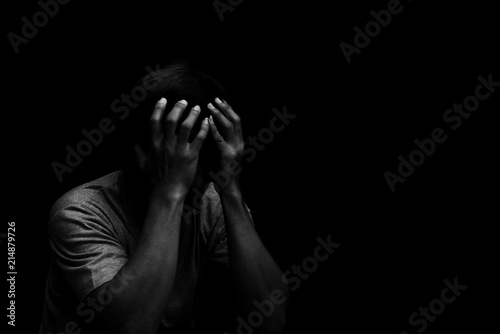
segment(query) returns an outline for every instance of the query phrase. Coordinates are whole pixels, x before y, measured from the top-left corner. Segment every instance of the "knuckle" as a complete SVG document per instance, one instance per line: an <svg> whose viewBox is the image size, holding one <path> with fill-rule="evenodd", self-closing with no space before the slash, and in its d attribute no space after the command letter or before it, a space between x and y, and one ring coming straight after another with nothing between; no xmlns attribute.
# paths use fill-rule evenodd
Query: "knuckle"
<svg viewBox="0 0 500 334"><path fill-rule="evenodd" d="M162 149L161 140L153 140L152 145L153 151L157 152L161 150Z"/></svg>
<svg viewBox="0 0 500 334"><path fill-rule="evenodd" d="M176 122L176 120L174 116L170 115L169 115L165 118L165 122L168 124L175 124Z"/></svg>
<svg viewBox="0 0 500 334"><path fill-rule="evenodd" d="M202 130L204 129L200 129L200 130L196 135L194 139L194 140L201 139L203 138L206 132L204 131Z"/></svg>
<svg viewBox="0 0 500 334"><path fill-rule="evenodd" d="M185 121L185 122L182 123L180 127L181 129L185 130L189 130L191 127L190 123Z"/></svg>
<svg viewBox="0 0 500 334"><path fill-rule="evenodd" d="M150 116L149 120L151 124L157 124L159 120L157 116L153 114L153 115Z"/></svg>

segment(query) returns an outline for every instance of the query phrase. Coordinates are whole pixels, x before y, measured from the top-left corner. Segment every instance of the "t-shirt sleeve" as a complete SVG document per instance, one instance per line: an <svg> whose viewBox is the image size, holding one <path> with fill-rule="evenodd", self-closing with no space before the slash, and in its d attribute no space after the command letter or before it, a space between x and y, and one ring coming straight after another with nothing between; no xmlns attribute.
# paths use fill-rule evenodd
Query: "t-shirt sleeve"
<svg viewBox="0 0 500 334"><path fill-rule="evenodd" d="M73 204L62 208L50 216L48 233L51 253L58 267L80 302L92 291L113 278L127 261L128 256L120 243L109 222L93 208L84 204Z"/></svg>

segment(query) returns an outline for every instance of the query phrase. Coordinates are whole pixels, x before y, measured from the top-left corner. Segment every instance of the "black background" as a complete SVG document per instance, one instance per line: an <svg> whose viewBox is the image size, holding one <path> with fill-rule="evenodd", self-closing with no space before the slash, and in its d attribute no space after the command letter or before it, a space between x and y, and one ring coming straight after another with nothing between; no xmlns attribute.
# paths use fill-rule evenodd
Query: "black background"
<svg viewBox="0 0 500 334"><path fill-rule="evenodd" d="M461 2L403 1L404 9L348 65L338 45L343 41L353 44L354 26L362 27L371 20L370 11L384 9L388 1L290 2L245 0L220 21L210 1L154 2L141 1L101 3L75 0L60 6L59 13L15 54L8 40L4 38L3 139L3 234L9 221L16 221L16 332L36 333L40 322L48 255L46 232L48 213L53 202L67 190L116 169L125 133L109 105L123 93L129 93L147 65L165 64L182 56L219 79L229 90L234 108L242 114L246 136L255 134L268 125L275 107L298 115L244 170L244 193L262 239L284 271L313 253L317 238L329 235L342 246L293 292L286 332L364 333L369 332L397 333L409 329L408 316L440 295L444 279L457 280L469 288L426 328L426 333L486 332L498 315L492 307L498 276L493 274L497 262L494 229L498 222L497 154L498 133L494 115L498 112L499 88L455 132L443 124L443 112L474 92L479 74L500 81L498 41L499 21L493 2L469 1ZM66 144L74 147L82 138L81 130L94 128L103 117L110 117L118 127L60 183L51 168L52 161L64 161ZM396 171L400 154L406 157L415 147L413 140L428 138L435 127L444 127L449 138L392 193L383 176L384 171ZM10 31L20 34L23 16L30 18L40 9L35 0L3 3L4 36Z"/></svg>

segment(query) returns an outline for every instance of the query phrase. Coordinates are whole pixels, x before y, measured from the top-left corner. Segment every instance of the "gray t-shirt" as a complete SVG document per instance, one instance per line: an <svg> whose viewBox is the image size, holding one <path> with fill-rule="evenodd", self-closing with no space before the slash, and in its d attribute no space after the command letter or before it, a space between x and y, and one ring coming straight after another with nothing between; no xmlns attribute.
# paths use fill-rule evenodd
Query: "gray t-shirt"
<svg viewBox="0 0 500 334"><path fill-rule="evenodd" d="M92 321L91 310L86 297L94 290L114 277L133 253L138 240L140 225L134 221L125 201L123 173L118 171L77 187L64 195L54 204L50 213L48 231L51 254L51 261L46 286L43 316L40 333L55 333L77 332ZM177 273L174 287L160 331L166 328L193 325L193 309L195 302L195 294L206 265L217 269L213 272L222 277L227 276L228 260L226 233L220 200L212 183L203 194L201 208L193 214L183 215L182 219Z"/></svg>

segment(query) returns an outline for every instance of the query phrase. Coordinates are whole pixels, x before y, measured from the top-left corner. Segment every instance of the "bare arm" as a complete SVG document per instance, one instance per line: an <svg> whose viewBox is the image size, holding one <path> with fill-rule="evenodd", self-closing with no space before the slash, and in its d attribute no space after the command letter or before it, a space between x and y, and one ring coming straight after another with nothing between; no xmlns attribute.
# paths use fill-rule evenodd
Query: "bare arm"
<svg viewBox="0 0 500 334"><path fill-rule="evenodd" d="M285 313L288 300L288 285L281 280L283 274L261 241L254 227L240 192L234 192L220 192L228 238L228 248L231 279L238 299L239 307L243 312L241 316L246 319L249 313L257 309L253 301L263 305L269 310L264 316L263 325L256 329L257 332L268 333L280 333L285 325Z"/></svg>
<svg viewBox="0 0 500 334"><path fill-rule="evenodd" d="M111 303L103 307L101 312L96 313L100 324L118 333L156 333L164 314L175 279L177 263L180 227L183 198L175 194L171 194L168 198L158 194L152 196L142 232L135 252L114 278L94 291L91 298L95 296L105 289L113 296ZM130 277L125 283L122 277Z"/></svg>
<svg viewBox="0 0 500 334"><path fill-rule="evenodd" d="M239 187L238 174L234 174L235 166L239 167L244 144L242 138L240 120L238 116L227 103L220 101L216 99L217 109L208 104L213 116L209 122L212 135L217 143L221 155L220 168L231 179L227 186L218 190L221 199L228 240L228 249L230 273L241 314L243 318L256 309L254 302L261 304L265 303L269 311L260 327L256 331L267 333L280 333L284 327L286 310L288 298L288 285L282 281L282 272L269 253L258 236L246 207ZM221 134L217 129L221 129Z"/></svg>
<svg viewBox="0 0 500 334"><path fill-rule="evenodd" d="M139 166L149 175L154 186L148 209L135 252L114 278L109 282L96 289L91 295L95 296L105 289L113 296L112 301L96 314L100 323L115 333L153 334L157 332L165 312L175 279L178 257L180 226L184 200L195 176L199 150L208 130L208 122L204 121L200 130L193 142L188 144L188 136L199 114L199 107L191 109L190 114L181 125L179 134L175 136L177 122L187 104L178 102L166 117L162 117L167 101L162 98L157 104L151 118L152 149L147 155L137 145L136 150ZM129 279L125 285L119 278L123 275L134 278ZM121 289L116 293L118 285Z"/></svg>

